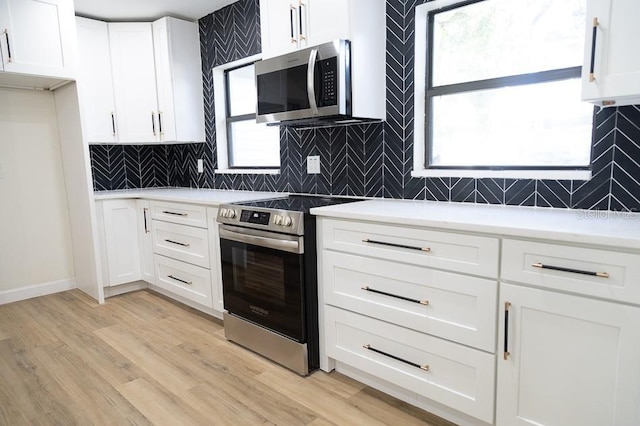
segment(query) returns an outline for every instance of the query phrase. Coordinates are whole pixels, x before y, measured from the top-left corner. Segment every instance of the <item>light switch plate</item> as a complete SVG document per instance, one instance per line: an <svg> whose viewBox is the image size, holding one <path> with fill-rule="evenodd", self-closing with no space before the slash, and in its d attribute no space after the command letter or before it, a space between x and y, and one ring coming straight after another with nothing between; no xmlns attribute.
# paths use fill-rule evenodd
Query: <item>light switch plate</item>
<svg viewBox="0 0 640 426"><path fill-rule="evenodd" d="M203 159L198 159L197 162L197 167L198 173L203 173Z"/></svg>
<svg viewBox="0 0 640 426"><path fill-rule="evenodd" d="M320 172L320 157L318 156L308 156L307 159L307 173L310 174L319 174Z"/></svg>

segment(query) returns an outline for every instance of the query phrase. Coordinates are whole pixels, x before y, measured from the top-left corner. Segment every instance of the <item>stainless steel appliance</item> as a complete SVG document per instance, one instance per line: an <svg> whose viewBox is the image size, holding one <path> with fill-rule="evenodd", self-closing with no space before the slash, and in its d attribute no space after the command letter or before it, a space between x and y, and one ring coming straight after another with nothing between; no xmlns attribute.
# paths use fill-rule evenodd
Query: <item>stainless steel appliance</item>
<svg viewBox="0 0 640 426"><path fill-rule="evenodd" d="M297 51L281 56L257 62L255 68L257 95L257 123L263 123L341 116L350 117L351 113L351 64L350 43L344 39Z"/></svg>
<svg viewBox="0 0 640 426"><path fill-rule="evenodd" d="M221 205L218 214L222 267L225 335L228 339L259 353L301 374L305 375L319 367L317 279L315 227L315 218L309 214L309 208L357 200L351 199L292 195L285 198L246 203Z"/></svg>

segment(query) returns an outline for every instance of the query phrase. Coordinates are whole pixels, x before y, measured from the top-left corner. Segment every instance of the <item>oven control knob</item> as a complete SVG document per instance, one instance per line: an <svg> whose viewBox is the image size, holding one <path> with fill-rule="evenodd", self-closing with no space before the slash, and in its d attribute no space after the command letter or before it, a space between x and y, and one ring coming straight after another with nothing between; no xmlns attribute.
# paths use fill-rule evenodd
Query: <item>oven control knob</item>
<svg viewBox="0 0 640 426"><path fill-rule="evenodd" d="M282 225L286 227L288 227L292 226L293 221L291 217L290 216L286 216L282 218Z"/></svg>
<svg viewBox="0 0 640 426"><path fill-rule="evenodd" d="M230 219L232 219L236 217L236 211L232 209L228 209L226 213L227 215L226 217Z"/></svg>
<svg viewBox="0 0 640 426"><path fill-rule="evenodd" d="M219 215L222 217L226 217L227 213L227 209L221 209Z"/></svg>
<svg viewBox="0 0 640 426"><path fill-rule="evenodd" d="M275 215L274 218L274 224L277 225L282 225L283 219L283 217L279 215Z"/></svg>

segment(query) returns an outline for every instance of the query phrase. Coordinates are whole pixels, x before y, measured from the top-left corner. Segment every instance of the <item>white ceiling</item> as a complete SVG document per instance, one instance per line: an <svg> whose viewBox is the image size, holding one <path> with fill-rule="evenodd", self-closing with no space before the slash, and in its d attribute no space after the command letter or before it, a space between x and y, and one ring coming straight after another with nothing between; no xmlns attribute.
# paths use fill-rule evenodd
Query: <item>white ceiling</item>
<svg viewBox="0 0 640 426"><path fill-rule="evenodd" d="M164 16L171 16L191 20L196 20L236 1L237 0L107 0L75 0L75 10L77 15L109 21L152 21Z"/></svg>

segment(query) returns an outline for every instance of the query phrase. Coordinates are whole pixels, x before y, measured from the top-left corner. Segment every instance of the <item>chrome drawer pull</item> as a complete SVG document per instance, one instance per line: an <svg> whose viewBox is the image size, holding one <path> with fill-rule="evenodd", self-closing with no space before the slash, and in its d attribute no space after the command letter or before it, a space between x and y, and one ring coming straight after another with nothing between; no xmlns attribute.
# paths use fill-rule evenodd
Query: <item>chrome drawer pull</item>
<svg viewBox="0 0 640 426"><path fill-rule="evenodd" d="M188 285L192 285L192 282L186 281L175 277L171 275L168 275L168 278L170 278L174 280Z"/></svg>
<svg viewBox="0 0 640 426"><path fill-rule="evenodd" d="M184 213L179 213L168 211L162 211L162 213L171 215L180 216L188 216L188 214Z"/></svg>
<svg viewBox="0 0 640 426"><path fill-rule="evenodd" d="M367 239L363 239L362 242L367 243L373 244L384 245L388 246L408 249L426 252L430 252L432 248L424 247L419 247L400 244L379 241Z"/></svg>
<svg viewBox="0 0 640 426"><path fill-rule="evenodd" d="M547 265L540 263L534 263L530 266L537 268L546 269L565 272L580 274L584 275L595 276L603 278L608 278L610 277L609 273L605 272L597 272L587 271L569 268Z"/></svg>
<svg viewBox="0 0 640 426"><path fill-rule="evenodd" d="M169 243L185 247L190 247L190 244L186 243L177 242L172 240L166 239L164 241Z"/></svg>
<svg viewBox="0 0 640 426"><path fill-rule="evenodd" d="M420 300L406 297L373 289L367 286L365 286L360 289L370 292L387 296L403 300L408 301L422 305L426 306L430 305L428 300Z"/></svg>
<svg viewBox="0 0 640 426"><path fill-rule="evenodd" d="M429 371L430 369L429 365L422 365L409 361L388 353L379 350L372 347L368 344L364 345L363 344L363 348L374 352L407 364L425 371Z"/></svg>

